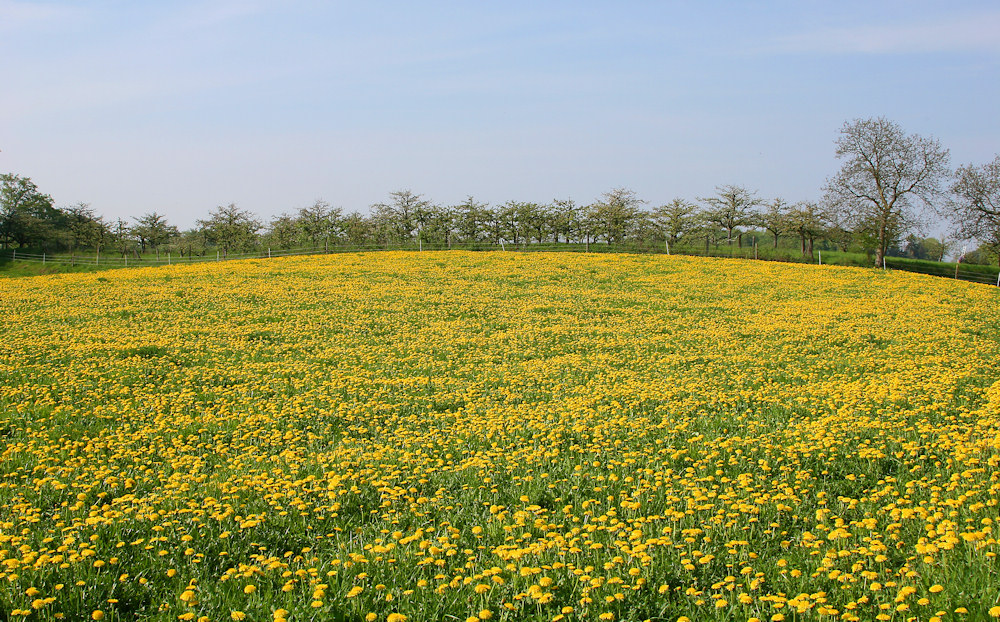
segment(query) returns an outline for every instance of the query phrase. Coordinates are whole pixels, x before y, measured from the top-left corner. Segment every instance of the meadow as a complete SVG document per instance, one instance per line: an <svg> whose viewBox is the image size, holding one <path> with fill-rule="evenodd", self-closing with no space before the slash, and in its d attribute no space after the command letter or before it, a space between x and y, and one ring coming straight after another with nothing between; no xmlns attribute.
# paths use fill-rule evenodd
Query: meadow
<svg viewBox="0 0 1000 622"><path fill-rule="evenodd" d="M377 252L0 279L0 619L19 620L381 621L458 620L802 620L982 621L1000 617L1000 289L895 271L654 255L470 252Z"/></svg>

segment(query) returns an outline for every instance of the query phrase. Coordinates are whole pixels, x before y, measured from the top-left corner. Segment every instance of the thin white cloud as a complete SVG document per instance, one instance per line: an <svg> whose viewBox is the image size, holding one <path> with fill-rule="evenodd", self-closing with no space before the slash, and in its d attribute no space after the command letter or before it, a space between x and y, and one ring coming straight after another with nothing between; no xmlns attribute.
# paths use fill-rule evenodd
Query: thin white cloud
<svg viewBox="0 0 1000 622"><path fill-rule="evenodd" d="M863 25L833 28L778 38L766 50L774 52L798 53L863 54L897 54L943 52L1000 52L1000 10L980 13L967 14L949 19L941 19L886 25Z"/></svg>

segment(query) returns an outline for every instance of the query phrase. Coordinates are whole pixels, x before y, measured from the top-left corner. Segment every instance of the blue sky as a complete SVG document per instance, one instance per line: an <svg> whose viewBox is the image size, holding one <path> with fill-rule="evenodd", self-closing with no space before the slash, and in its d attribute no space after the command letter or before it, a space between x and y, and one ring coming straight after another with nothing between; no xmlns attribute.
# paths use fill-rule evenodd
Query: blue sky
<svg viewBox="0 0 1000 622"><path fill-rule="evenodd" d="M61 205L84 201L109 218L159 211L184 228L219 204L235 203L266 218L295 210L321 197L347 211L363 211L395 190L409 188L440 204L455 204L470 194L484 201L573 199L586 204L613 187L628 186L653 205L710 195L718 184L744 184L766 198L819 199L823 182L837 170L833 141L845 120L885 115L911 132L937 137L952 153L953 165L986 162L999 153L1000 7L996 2L445 2L85 1L60 3L0 0L0 50L4 75L0 98L0 170L29 176Z"/></svg>

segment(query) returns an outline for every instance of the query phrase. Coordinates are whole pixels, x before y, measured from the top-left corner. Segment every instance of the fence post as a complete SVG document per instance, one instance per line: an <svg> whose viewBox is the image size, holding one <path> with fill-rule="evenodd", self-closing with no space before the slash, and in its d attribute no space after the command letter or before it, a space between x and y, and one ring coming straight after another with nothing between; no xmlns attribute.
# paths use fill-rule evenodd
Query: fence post
<svg viewBox="0 0 1000 622"><path fill-rule="evenodd" d="M665 243L666 253L668 256L670 255L669 240L667 239L665 239Z"/></svg>
<svg viewBox="0 0 1000 622"><path fill-rule="evenodd" d="M44 252L43 253L42 264L44 265L46 262L46 256Z"/></svg>
<svg viewBox="0 0 1000 622"><path fill-rule="evenodd" d="M269 246L268 248L268 257L270 260L271 256L271 250Z"/></svg>
<svg viewBox="0 0 1000 622"><path fill-rule="evenodd" d="M171 253L172 252L168 251L168 265L171 265Z"/></svg>
<svg viewBox="0 0 1000 622"><path fill-rule="evenodd" d="M822 254L821 249L819 252L818 250L819 264L820 265L822 265Z"/></svg>
<svg viewBox="0 0 1000 622"><path fill-rule="evenodd" d="M217 248L217 261L221 260L220 259L219 251Z"/></svg>
<svg viewBox="0 0 1000 622"><path fill-rule="evenodd" d="M12 250L12 261L16 261L16 248Z"/></svg>

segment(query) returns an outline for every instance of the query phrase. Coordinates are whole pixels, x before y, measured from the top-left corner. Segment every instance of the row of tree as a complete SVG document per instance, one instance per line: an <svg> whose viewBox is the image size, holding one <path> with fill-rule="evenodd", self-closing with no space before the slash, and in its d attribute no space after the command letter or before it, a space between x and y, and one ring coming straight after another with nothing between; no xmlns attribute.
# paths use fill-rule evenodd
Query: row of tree
<svg viewBox="0 0 1000 622"><path fill-rule="evenodd" d="M492 206L469 197L457 205L442 207L407 189L391 193L387 202L372 205L367 213L346 213L322 200L266 222L233 204L217 207L193 228L182 232L156 211L128 220L106 221L85 203L60 208L28 178L11 174L0 176L0 244L5 248L31 248L75 252L94 251L136 255L170 252L183 256L216 251L224 255L258 250L347 245L355 247L409 245L582 243L661 245L689 248L725 244L743 246L747 235L766 236L768 245L794 244L803 255L812 255L818 242L838 249L868 251L878 266L891 250L942 260L948 249L943 242L911 235L931 215L950 219L957 238L977 241L980 256L1000 256L1000 155L992 163L949 169L949 153L936 140L906 133L896 124L882 118L846 122L835 144L842 167L827 183L821 200L790 203L780 198L766 200L738 184L719 186L714 194L691 201L679 198L651 208L630 189L615 188L587 205L561 199L546 203L512 201Z"/></svg>

